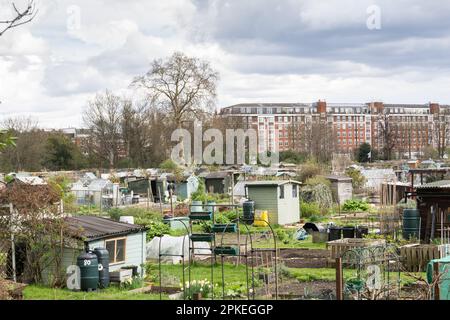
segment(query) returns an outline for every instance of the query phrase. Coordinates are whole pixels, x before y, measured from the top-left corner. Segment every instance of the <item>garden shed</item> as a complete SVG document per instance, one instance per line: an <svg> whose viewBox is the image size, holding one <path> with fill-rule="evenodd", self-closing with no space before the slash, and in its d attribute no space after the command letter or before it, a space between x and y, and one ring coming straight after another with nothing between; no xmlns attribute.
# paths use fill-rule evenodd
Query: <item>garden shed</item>
<svg viewBox="0 0 450 320"><path fill-rule="evenodd" d="M420 227L421 239L426 243L436 238L447 238L449 227L450 229L450 180L441 180L416 187L416 193L417 207L420 212L420 221L421 225Z"/></svg>
<svg viewBox="0 0 450 320"><path fill-rule="evenodd" d="M167 183L175 183L175 195L177 195L179 199L186 199L190 198L191 194L197 190L199 185L199 180L195 175L191 174L184 174L180 176L177 176L173 174L162 174L158 180L158 182L162 184L163 187L162 190L167 191Z"/></svg>
<svg viewBox="0 0 450 320"><path fill-rule="evenodd" d="M75 216L66 218L68 234L61 261L61 266L62 270L66 270L69 265L76 265L77 258L87 245L90 249L101 248L106 248L109 253L110 265L109 272L117 271L124 267L137 266L139 274L144 275L144 270L142 266L146 261L146 229L142 226L120 222L101 217L93 216ZM43 274L43 279L49 279L50 271L54 268L50 267Z"/></svg>
<svg viewBox="0 0 450 320"><path fill-rule="evenodd" d="M232 185L232 176L233 172L223 171L213 172L209 173L207 172L200 174L200 177L204 179L205 183L205 188L208 193L217 193L221 194L228 193Z"/></svg>
<svg viewBox="0 0 450 320"><path fill-rule="evenodd" d="M333 176L329 176L325 177L331 182L331 189L333 193L333 197L335 202L339 203L343 203L347 200L348 200L352 199L353 195L353 193L352 178L345 176L341 176L331 175Z"/></svg>
<svg viewBox="0 0 450 320"><path fill-rule="evenodd" d="M245 182L245 186L247 191L247 197L255 202L255 210L268 210L269 222L273 224L285 225L299 222L300 218L299 191L300 182L292 180L268 180L264 181L253 181Z"/></svg>

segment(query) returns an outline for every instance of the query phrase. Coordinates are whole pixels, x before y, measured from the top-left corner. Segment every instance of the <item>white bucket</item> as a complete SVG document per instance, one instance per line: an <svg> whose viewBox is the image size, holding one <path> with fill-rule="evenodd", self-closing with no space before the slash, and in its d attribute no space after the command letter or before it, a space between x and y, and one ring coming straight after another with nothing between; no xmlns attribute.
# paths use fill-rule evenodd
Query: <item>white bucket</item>
<svg viewBox="0 0 450 320"><path fill-rule="evenodd" d="M134 224L134 217L132 216L121 216L119 221L122 222L132 224Z"/></svg>

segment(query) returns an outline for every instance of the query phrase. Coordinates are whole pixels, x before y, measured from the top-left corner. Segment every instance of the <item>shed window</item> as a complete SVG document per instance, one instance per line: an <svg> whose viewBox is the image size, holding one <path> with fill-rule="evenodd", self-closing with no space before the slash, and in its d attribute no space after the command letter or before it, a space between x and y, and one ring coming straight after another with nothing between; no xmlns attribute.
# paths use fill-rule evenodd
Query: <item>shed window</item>
<svg viewBox="0 0 450 320"><path fill-rule="evenodd" d="M298 187L297 185L293 185L292 188L292 196L293 198L297 198L298 196Z"/></svg>
<svg viewBox="0 0 450 320"><path fill-rule="evenodd" d="M279 186L280 190L280 194L279 198L282 199L284 199L284 185L280 185L282 186Z"/></svg>
<svg viewBox="0 0 450 320"><path fill-rule="evenodd" d="M125 262L126 239L127 238L116 238L118 239L113 239L105 241L105 245L107 250L108 250L110 261L110 263L118 263Z"/></svg>

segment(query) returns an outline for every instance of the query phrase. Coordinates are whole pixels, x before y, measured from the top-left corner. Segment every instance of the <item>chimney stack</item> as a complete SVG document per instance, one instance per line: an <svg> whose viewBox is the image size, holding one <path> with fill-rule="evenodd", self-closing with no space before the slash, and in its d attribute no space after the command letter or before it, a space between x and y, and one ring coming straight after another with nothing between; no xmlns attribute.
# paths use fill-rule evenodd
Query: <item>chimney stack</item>
<svg viewBox="0 0 450 320"><path fill-rule="evenodd" d="M323 114L321 113L326 113L327 105L326 101L322 101L320 99L317 103L317 112Z"/></svg>
<svg viewBox="0 0 450 320"><path fill-rule="evenodd" d="M431 103L430 101L429 106L431 115L432 114L438 114L440 110L440 107L438 103Z"/></svg>

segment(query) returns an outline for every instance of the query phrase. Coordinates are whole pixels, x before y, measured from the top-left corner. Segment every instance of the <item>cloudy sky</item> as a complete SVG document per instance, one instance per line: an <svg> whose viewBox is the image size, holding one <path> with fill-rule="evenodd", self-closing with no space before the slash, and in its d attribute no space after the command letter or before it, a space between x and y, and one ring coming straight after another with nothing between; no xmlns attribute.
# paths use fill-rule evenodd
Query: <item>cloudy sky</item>
<svg viewBox="0 0 450 320"><path fill-rule="evenodd" d="M88 100L106 88L127 96L134 94L129 85L134 76L145 73L153 59L166 57L175 51L180 51L209 60L221 76L217 102L218 108L242 102L311 102L321 98L331 102L366 102L376 100L394 103L425 103L431 101L450 104L450 0L421 1L417 0L220 0L36 0L39 11L34 22L6 32L0 39L0 119L12 116L32 116L44 127L70 127L82 125L81 114ZM8 16L11 0L0 0L0 19ZM14 0L19 7L27 0Z"/></svg>

